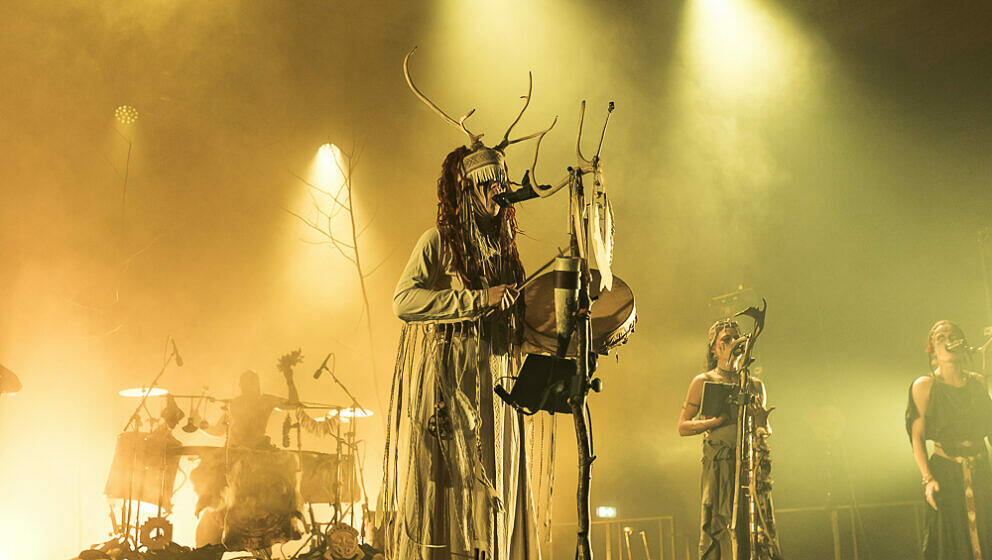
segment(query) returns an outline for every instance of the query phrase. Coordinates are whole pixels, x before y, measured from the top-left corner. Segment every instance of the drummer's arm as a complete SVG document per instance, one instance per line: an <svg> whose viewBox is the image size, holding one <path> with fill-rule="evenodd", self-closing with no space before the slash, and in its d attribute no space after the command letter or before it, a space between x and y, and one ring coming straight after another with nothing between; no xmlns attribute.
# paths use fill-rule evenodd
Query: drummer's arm
<svg viewBox="0 0 992 560"><path fill-rule="evenodd" d="M436 228L432 228L421 237L408 262L394 291L393 308L397 316L405 321L438 321L470 318L478 316L488 309L489 303L485 290L430 289L432 275L443 274L440 253L441 244L440 235Z"/></svg>
<svg viewBox="0 0 992 560"><path fill-rule="evenodd" d="M298 404L300 401L297 387L296 387L292 369L288 367L284 373L284 377L286 381L288 390L288 398L285 404L293 405Z"/></svg>

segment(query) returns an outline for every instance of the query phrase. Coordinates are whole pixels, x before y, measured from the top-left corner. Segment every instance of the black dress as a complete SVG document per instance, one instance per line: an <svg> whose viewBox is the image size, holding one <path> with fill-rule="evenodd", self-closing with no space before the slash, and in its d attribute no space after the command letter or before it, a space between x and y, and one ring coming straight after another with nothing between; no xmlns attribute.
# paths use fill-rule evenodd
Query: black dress
<svg viewBox="0 0 992 560"><path fill-rule="evenodd" d="M925 418L926 428L925 439L938 442L951 460L933 453L928 460L930 471L941 488L935 495L938 510L927 505L923 542L925 560L959 560L992 559L992 475L985 440L992 432L992 401L983 382L977 376L970 376L963 387L954 387L934 378ZM906 419L907 431L911 433L912 422L920 416L910 390Z"/></svg>

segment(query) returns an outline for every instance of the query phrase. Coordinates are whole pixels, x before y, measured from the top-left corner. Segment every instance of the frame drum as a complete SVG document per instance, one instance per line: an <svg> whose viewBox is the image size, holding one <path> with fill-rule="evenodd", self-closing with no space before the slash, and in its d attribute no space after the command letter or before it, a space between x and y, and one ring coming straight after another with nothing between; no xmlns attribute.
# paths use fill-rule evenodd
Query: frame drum
<svg viewBox="0 0 992 560"><path fill-rule="evenodd" d="M600 293L600 272L596 269L591 269L590 296L593 302L591 323L592 337L591 350L602 355L607 355L609 351L627 342L634 329L637 318L633 294L629 286L615 275L612 290ZM548 272L538 277L525 290L524 296L526 305L524 347L524 352L550 355L556 352L557 342L554 301L554 272ZM572 334L567 356L576 356L576 334Z"/></svg>

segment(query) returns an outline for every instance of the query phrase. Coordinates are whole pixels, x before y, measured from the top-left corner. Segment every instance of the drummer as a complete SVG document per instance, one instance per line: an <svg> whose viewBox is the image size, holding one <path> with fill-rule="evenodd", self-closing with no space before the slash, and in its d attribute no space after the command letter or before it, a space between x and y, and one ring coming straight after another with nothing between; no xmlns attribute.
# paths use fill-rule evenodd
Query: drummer
<svg viewBox="0 0 992 560"><path fill-rule="evenodd" d="M198 497L196 512L200 517L196 532L196 547L222 543L232 550L260 550L269 548L273 544L300 537L292 521L298 514L299 505L296 493L296 464L293 456L277 453L266 433L266 427L275 407L292 407L300 402L291 369L283 372L288 390L288 398L262 393L258 374L250 370L243 372L239 379L240 395L229 402L227 411L221 420L205 431L215 435L227 434L227 446L212 454L205 454L190 476Z"/></svg>
<svg viewBox="0 0 992 560"><path fill-rule="evenodd" d="M299 403L299 395L292 374L284 374L288 389L288 399L274 395L261 393L258 373L247 369L240 375L239 386L241 394L230 401L227 411L221 420L205 430L213 435L227 435L228 446L258 449L274 448L265 432L268 422L274 409L281 406L292 406Z"/></svg>

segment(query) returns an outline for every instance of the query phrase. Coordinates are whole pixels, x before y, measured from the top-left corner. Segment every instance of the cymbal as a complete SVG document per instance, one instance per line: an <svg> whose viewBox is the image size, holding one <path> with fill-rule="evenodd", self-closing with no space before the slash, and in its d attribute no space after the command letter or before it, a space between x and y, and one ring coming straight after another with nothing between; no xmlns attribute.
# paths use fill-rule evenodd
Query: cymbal
<svg viewBox="0 0 992 560"><path fill-rule="evenodd" d="M305 401L300 401L302 402L296 403L300 408L311 409L329 409L333 412L337 410L341 410L345 407L338 405Z"/></svg>
<svg viewBox="0 0 992 560"><path fill-rule="evenodd" d="M336 409L328 410L325 416L315 418L315 421L320 422L336 417L339 417L341 422L348 423L353 418L364 418L372 416L374 414L371 410L358 408L338 408Z"/></svg>
<svg viewBox="0 0 992 560"><path fill-rule="evenodd" d="M166 388L156 387L150 389L146 387L138 387L136 388L132 388L120 390L118 393L120 396L132 398L141 398L146 396L153 397L167 395L169 392Z"/></svg>

